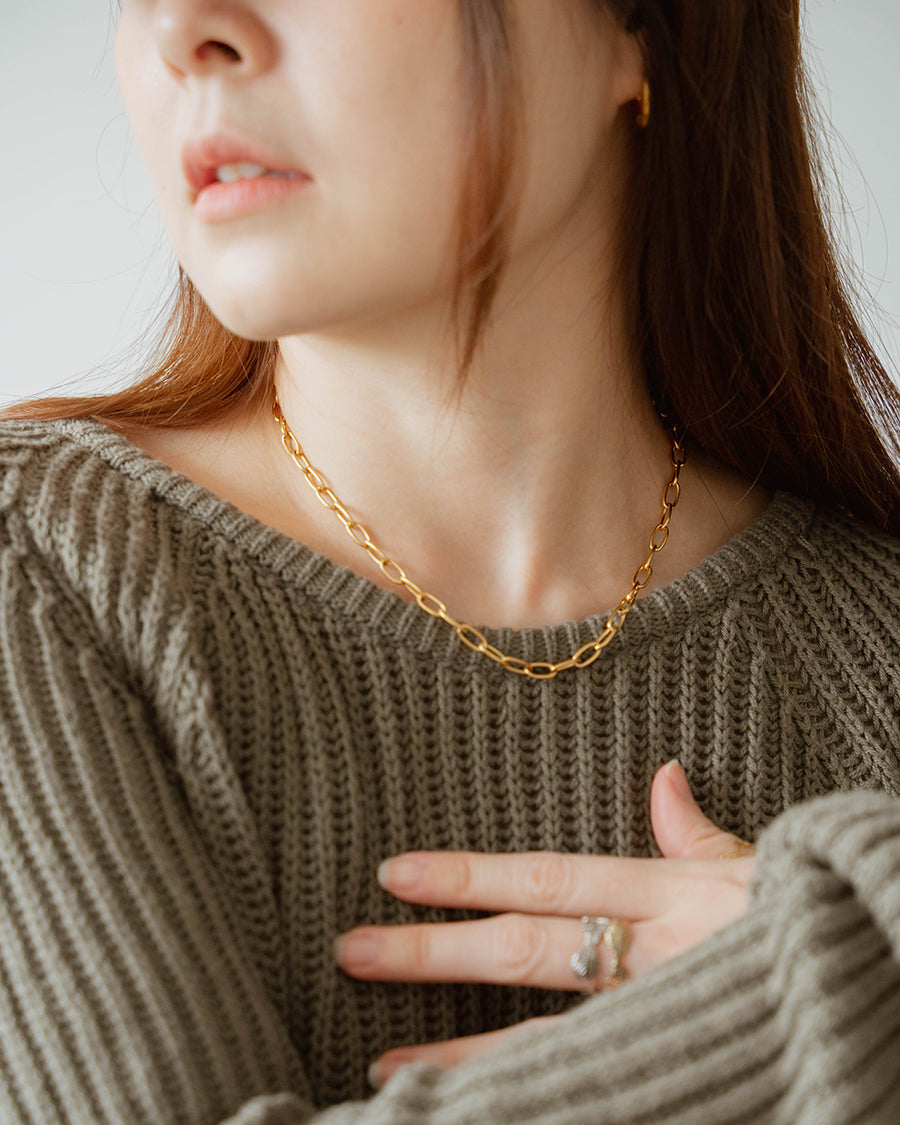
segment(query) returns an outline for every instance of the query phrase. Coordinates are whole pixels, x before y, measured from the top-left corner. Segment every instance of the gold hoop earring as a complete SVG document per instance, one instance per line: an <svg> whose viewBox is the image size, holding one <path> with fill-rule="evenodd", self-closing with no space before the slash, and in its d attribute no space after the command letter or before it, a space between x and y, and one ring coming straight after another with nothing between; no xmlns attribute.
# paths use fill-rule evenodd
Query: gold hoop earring
<svg viewBox="0 0 900 1125"><path fill-rule="evenodd" d="M638 127L642 129L647 127L649 121L651 108L651 97L649 81L645 78L642 80L640 97L636 100L638 104L638 112L636 122Z"/></svg>

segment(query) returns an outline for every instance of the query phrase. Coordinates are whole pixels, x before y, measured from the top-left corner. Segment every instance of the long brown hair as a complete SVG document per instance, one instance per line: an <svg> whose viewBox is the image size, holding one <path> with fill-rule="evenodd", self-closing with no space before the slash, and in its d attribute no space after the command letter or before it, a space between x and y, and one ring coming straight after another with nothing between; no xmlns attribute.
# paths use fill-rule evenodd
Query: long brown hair
<svg viewBox="0 0 900 1125"><path fill-rule="evenodd" d="M823 214L823 174L812 138L817 127L801 61L799 0L586 0L607 7L641 39L652 96L651 125L635 137L635 170L623 240L624 267L651 393L684 428L692 441L754 481L819 499L900 535L900 394L875 354L855 314ZM469 368L487 319L506 256L514 187L515 85L504 0L460 0L467 62L471 148L468 174L461 197L459 254L454 303L460 330L460 374ZM269 398L278 344L246 341L221 326L183 271L158 359L146 379L121 392L91 397L47 399L12 407L6 417L33 418L98 416L111 423L188 427L209 421L254 398Z"/></svg>

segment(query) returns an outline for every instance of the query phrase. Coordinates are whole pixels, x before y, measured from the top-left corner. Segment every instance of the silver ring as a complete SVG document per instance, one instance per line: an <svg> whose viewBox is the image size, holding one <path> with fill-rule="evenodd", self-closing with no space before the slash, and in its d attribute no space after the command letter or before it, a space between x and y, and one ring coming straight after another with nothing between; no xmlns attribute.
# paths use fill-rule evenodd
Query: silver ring
<svg viewBox="0 0 900 1125"><path fill-rule="evenodd" d="M627 974L621 961L631 942L631 929L627 922L613 918L582 916L581 923L583 932L582 946L568 961L576 978L585 982L586 991L591 994L606 988L616 987L625 981ZM600 965L596 950L602 939L610 954L610 969L607 977L600 981Z"/></svg>

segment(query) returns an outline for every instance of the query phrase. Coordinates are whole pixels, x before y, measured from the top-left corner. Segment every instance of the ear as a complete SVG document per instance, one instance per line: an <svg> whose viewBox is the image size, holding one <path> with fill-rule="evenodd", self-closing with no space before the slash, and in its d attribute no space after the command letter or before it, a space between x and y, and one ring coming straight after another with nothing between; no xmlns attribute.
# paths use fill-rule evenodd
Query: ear
<svg viewBox="0 0 900 1125"><path fill-rule="evenodd" d="M611 22L613 39L612 62L612 71L613 93L618 105L623 107L630 103L640 100L642 83L646 73L645 54L645 42L641 32L630 29L630 25L621 19L613 16Z"/></svg>

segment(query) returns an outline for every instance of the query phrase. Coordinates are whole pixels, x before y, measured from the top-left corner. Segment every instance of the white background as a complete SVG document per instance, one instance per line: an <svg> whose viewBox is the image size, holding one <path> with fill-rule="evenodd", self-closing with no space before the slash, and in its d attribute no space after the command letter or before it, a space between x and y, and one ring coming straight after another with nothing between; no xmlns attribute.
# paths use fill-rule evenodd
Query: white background
<svg viewBox="0 0 900 1125"><path fill-rule="evenodd" d="M174 263L159 222L146 175L121 106L113 69L113 0L0 0L0 154L0 336L4 344L0 376L0 402L51 389L86 390L127 380L140 352L127 351L149 329L153 315L172 284ZM867 319L895 373L900 369L900 67L900 3L896 0L808 0L806 22L810 62L825 108L833 123L832 151L840 169L848 205L838 221L845 241L865 279Z"/></svg>

